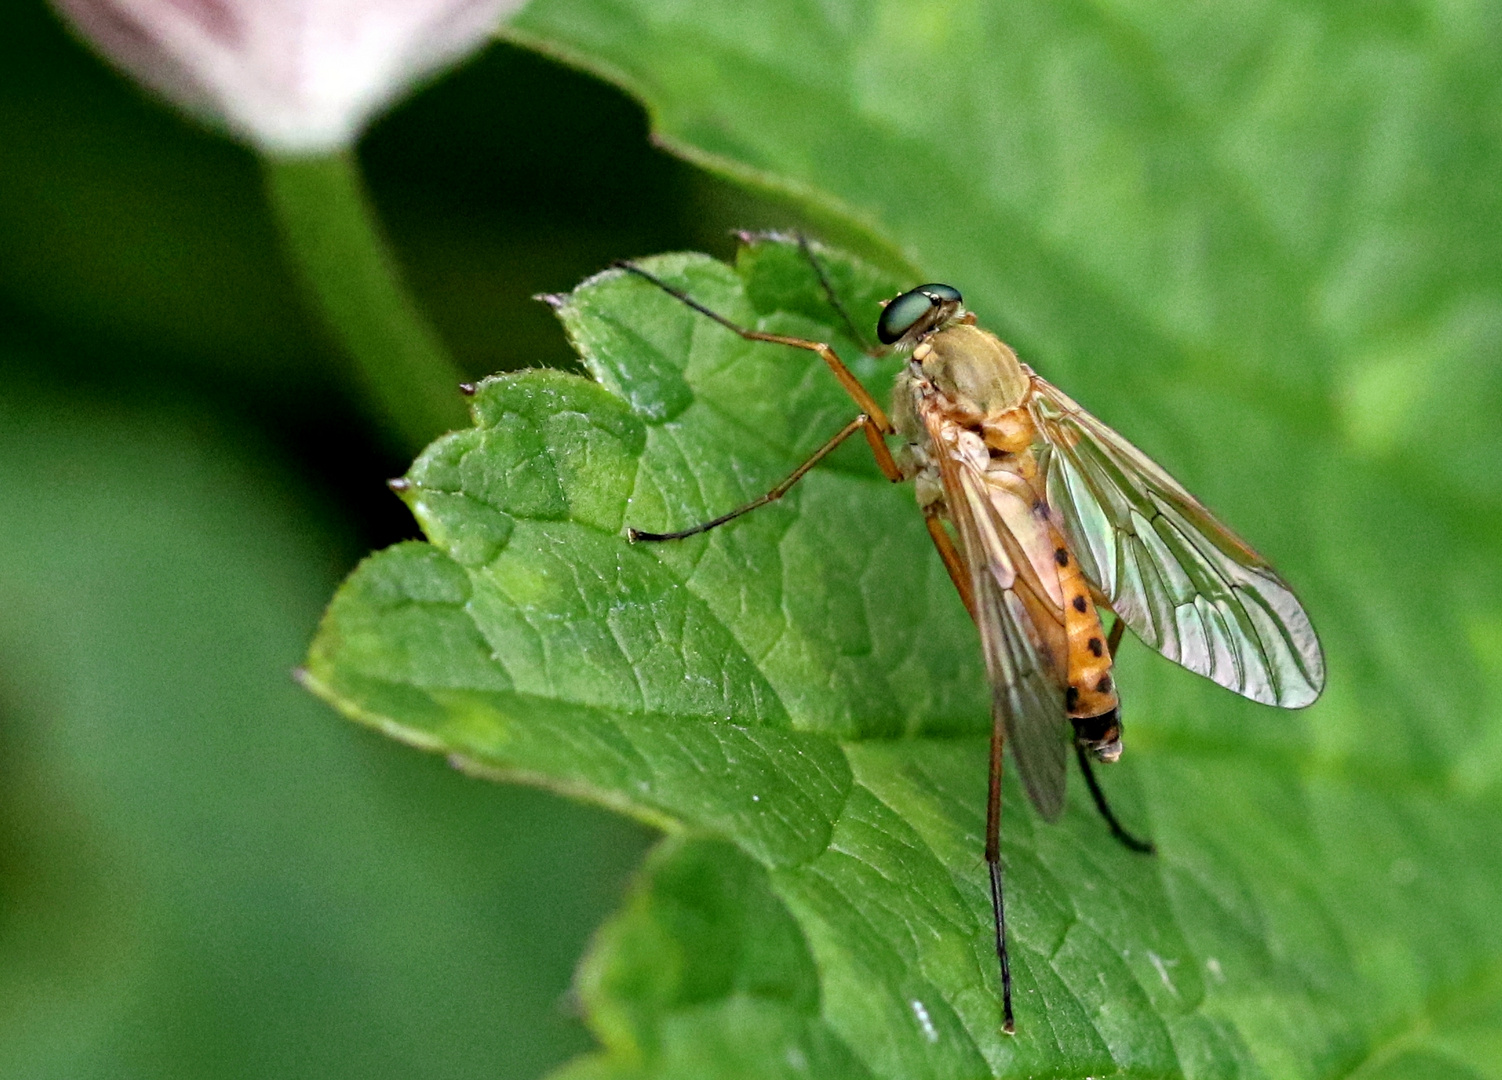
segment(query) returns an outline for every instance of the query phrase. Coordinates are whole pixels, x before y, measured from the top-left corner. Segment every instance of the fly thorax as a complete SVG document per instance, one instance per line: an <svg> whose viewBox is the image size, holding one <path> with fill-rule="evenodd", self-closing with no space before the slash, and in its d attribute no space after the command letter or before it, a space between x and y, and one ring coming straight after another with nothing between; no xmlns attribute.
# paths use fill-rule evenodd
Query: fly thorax
<svg viewBox="0 0 1502 1080"><path fill-rule="evenodd" d="M1009 474L1031 483L1037 478L1038 468L1033 449L1037 434L1031 415L1026 409L1018 408L962 421L978 442L984 454L978 464L988 475Z"/></svg>
<svg viewBox="0 0 1502 1080"><path fill-rule="evenodd" d="M1013 408L994 414L988 414L981 419L981 434L988 449L998 454L1007 455L1019 454L1031 447L1036 437L1036 429L1029 411L1025 408Z"/></svg>
<svg viewBox="0 0 1502 1080"><path fill-rule="evenodd" d="M1029 380L1012 350L993 335L973 325L955 324L926 337L914 351L913 358L921 364L924 375L957 406L983 416L998 415L1016 409L1024 403L1029 390Z"/></svg>
<svg viewBox="0 0 1502 1080"><path fill-rule="evenodd" d="M920 446L927 442L926 430L918 415L917 401L924 391L923 380L909 368L905 367L896 378L891 408L891 420L897 432L909 445Z"/></svg>

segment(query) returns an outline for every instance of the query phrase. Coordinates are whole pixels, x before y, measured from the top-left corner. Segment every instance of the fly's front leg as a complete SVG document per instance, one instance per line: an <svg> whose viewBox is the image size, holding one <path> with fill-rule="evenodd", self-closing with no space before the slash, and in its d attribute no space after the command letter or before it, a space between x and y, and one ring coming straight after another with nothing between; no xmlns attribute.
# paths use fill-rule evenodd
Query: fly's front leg
<svg viewBox="0 0 1502 1080"><path fill-rule="evenodd" d="M725 514L696 526L679 531L659 534L628 528L627 535L631 542L652 542L681 539L706 532L780 498L818 463L858 430L863 431L884 473L894 482L902 480L903 476L874 421L868 416L862 413L816 451L782 481L765 494Z"/></svg>
<svg viewBox="0 0 1502 1080"><path fill-rule="evenodd" d="M823 360L843 388L875 427L879 435L892 434L895 430L885 411L840 359L829 344L791 336L772 334L743 327L694 300L684 292L629 261L617 261L614 266L644 279L699 313L711 319L746 340L780 344L813 352ZM892 458L884 448L877 453L884 472ZM881 460L882 452L886 454L886 463ZM875 451L877 443L873 440L872 445Z"/></svg>
<svg viewBox="0 0 1502 1080"><path fill-rule="evenodd" d="M880 351L872 347L846 310L835 291L820 261L816 256L806 236L799 232L795 234L800 250L813 268L827 299L834 310L838 313L854 340L867 355L875 356L881 355Z"/></svg>

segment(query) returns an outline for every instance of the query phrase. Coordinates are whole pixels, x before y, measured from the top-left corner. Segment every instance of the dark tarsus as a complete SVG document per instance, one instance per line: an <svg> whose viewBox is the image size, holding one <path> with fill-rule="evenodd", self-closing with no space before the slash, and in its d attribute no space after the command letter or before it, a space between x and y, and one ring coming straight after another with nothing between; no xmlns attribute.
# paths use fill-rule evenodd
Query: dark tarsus
<svg viewBox="0 0 1502 1080"><path fill-rule="evenodd" d="M1093 771L1088 750L1081 743L1075 742L1076 756L1088 788L1097 809L1106 822L1114 837L1130 850L1144 854L1151 855L1156 853L1156 848L1151 842L1140 839L1128 832L1121 824L1110 807Z"/></svg>
<svg viewBox="0 0 1502 1080"><path fill-rule="evenodd" d="M1131 850L1143 854L1152 855L1156 853L1156 847L1151 842L1137 838L1123 827L1111 809L1094 773L1089 751L1083 743L1076 741L1075 745L1077 760L1095 805L1116 839ZM1115 657L1125 629L1125 621L1117 616L1107 638L1106 649L1111 657Z"/></svg>

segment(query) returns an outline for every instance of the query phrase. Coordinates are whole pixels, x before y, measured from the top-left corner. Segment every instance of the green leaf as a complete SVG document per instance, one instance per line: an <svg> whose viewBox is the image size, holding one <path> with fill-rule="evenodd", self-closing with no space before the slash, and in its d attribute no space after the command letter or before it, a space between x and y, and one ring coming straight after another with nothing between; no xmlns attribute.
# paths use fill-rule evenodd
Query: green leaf
<svg viewBox="0 0 1502 1080"><path fill-rule="evenodd" d="M650 1058L653 1074L694 1078L810 1074L823 1077L870 1076L819 1015L817 968L797 923L776 895L765 870L723 840L670 840L653 854L626 909L600 932L592 958L580 974L581 995L605 1041L638 1065L634 1068L603 1056L583 1059L562 1072L566 1077L639 1073L639 1063Z"/></svg>
<svg viewBox="0 0 1502 1080"><path fill-rule="evenodd" d="M770 488L855 411L818 360L801 351L743 341L638 278L613 270L554 301L595 382L541 370L486 380L473 399L475 426L434 443L399 486L432 543L402 545L371 557L337 595L309 657L309 684L352 716L491 776L537 783L623 810L674 835L650 864L627 911L600 935L580 981L601 1050L565 1076L1326 1076L1381 1065L1399 1037L1487 1073L1484 1026L1456 1020L1455 994L1496 994L1501 936L1491 912L1499 873L1495 786L1457 753L1490 729L1482 717L1442 712L1447 678L1478 678L1479 654L1422 655L1395 647L1382 667L1364 644L1372 604L1404 622L1455 620L1455 607L1397 574L1366 580L1387 519L1424 523L1429 567L1485 591L1496 584L1445 524L1326 436L1221 397L1207 423L1280 464L1280 477L1248 475L1227 516L1273 546L1328 638L1334 677L1326 702L1300 715L1258 708L1132 648L1121 665L1131 753L1105 780L1123 816L1160 846L1153 860L1115 845L1075 780L1061 826L1042 826L1008 777L1003 845L1019 1017L1018 1036L1002 1036L982 849L988 716L978 645L905 489L885 483L861 445L843 447L780 502L705 536L657 546L626 543L624 528L671 529L706 519ZM697 255L662 256L645 265L718 312L766 330L831 340L869 385L886 384L899 361L862 357L794 244L744 246L734 269ZM858 326L869 326L896 283L852 258L825 251L831 279ZM1304 517L1278 528L1279 507Z"/></svg>

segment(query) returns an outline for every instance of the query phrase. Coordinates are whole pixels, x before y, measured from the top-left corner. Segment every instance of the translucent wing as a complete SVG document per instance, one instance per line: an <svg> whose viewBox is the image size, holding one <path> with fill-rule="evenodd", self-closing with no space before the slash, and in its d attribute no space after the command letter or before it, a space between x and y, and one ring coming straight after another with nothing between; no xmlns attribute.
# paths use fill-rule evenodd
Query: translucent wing
<svg viewBox="0 0 1502 1080"><path fill-rule="evenodd" d="M940 452L938 459L948 508L960 537L962 550L971 571L977 621L991 690L994 721L1001 724L1030 799L1043 818L1052 822L1060 816L1064 803L1068 746L1063 687L1032 614L1042 602L1039 588L1029 582L1032 572L992 502L984 477L976 470Z"/></svg>
<svg viewBox="0 0 1502 1080"><path fill-rule="evenodd" d="M1038 457L1046 479L1048 501L1059 515L1063 531L1085 574L1137 636L1163 655L1233 691L1263 703L1298 709L1315 701L1323 687L1325 674L1320 644L1299 601L1268 564L1141 451L1044 380L1033 374L1032 414L1046 444Z"/></svg>

